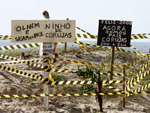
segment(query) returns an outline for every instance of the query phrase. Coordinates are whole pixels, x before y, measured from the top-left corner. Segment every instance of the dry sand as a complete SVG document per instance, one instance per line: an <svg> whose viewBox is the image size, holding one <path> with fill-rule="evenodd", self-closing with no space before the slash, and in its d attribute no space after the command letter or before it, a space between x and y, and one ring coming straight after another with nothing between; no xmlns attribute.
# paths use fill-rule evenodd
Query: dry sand
<svg viewBox="0 0 150 113"><path fill-rule="evenodd" d="M32 97L26 98L18 98L4 99L0 99L0 113L98 113L99 108L98 104L95 100L95 96L90 96L88 97L50 97L49 100L49 111L44 111L43 101L43 97L31 98ZM117 95L111 96L107 96L107 95L103 97L103 109L105 113L150 113L150 94L140 94L138 95L134 95L126 98L126 107L122 109L122 96ZM0 72L0 90L1 94L38 94L42 93L43 89L43 85L42 85L41 81L30 79L33 80L34 85L30 84L32 82L25 77L16 78L18 77L13 74L7 72L1 71ZM84 61L96 63L104 61L105 57L110 54L108 52L102 51L98 50L100 51L94 52L83 52L83 59L78 59L76 58L74 53L59 55L59 58L63 58L68 59ZM61 88L61 85L57 88L50 87L50 93L61 93L65 92L61 89L65 89L65 91L69 93L73 92L74 93L78 93L78 90L80 85L71 85ZM34 70L31 70L30 67L24 64L17 64L19 65L14 64L10 65L10 64L7 66L17 67L18 70L21 70L38 75L42 74L42 70L36 70L34 67ZM77 64L70 63L58 61L57 64L70 70L77 70ZM63 75L69 80L81 80L77 76L77 75L70 73L59 73L60 74L58 75ZM121 88L122 90L122 84L118 84L114 86L117 88ZM114 77L114 80L122 80L122 77ZM13 83L9 80L7 80L4 76L8 77L14 81L14 83ZM34 56L33 59L35 59L40 58ZM55 65L51 67L55 68ZM54 74L58 74L58 73L54 73ZM138 87L140 86L139 84Z"/></svg>

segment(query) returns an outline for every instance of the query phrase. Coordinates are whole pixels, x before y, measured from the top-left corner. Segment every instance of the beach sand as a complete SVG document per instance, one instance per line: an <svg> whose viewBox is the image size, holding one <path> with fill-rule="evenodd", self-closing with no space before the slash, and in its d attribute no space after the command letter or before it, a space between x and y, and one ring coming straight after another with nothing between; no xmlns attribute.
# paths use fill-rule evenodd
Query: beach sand
<svg viewBox="0 0 150 113"><path fill-rule="evenodd" d="M31 98L33 97L23 98L11 98L5 99L1 98L0 101L0 113L98 113L99 108L99 104L95 101L95 96L91 96L85 97L81 96L83 97L49 97L49 111L44 111L43 98L44 97L39 97ZM137 95L133 95L129 97L126 98L126 107L122 109L122 95L117 95L109 96L107 95L103 96L103 109L105 113L150 113L150 94L139 94ZM16 94L39 94L43 93L43 86L41 81L36 80L32 79L28 80L28 78L17 75L3 71L0 71L0 90L1 94L9 94L7 95ZM76 60L87 62L98 63L102 62L106 63L108 59L104 60L108 55L109 57L111 52L107 52L103 50L101 50L94 52L90 52L82 51L82 53L83 59L79 59L75 57L75 53L74 52L59 54L59 58L60 58ZM80 85L68 85L64 86L60 86L53 88L53 86L50 86L50 93L54 94L59 93L66 93L64 92L73 93L79 93L79 91ZM31 68L31 67L24 64L8 64L8 66L15 67L19 70L20 70L37 75L41 75L43 72L42 70L38 70L35 68ZM73 71L77 71L77 66L78 64L59 61L58 60L56 64ZM61 73L53 72L54 75L58 74L59 75L66 77L67 80L81 80L78 76L72 73ZM112 80L122 80L122 77L116 76L112 78L114 79ZM115 84L114 87L122 89L122 84ZM30 59L36 59L40 57L35 57L35 56ZM115 63L120 63L119 60L115 60ZM138 88L142 85L137 85L137 86L133 88ZM56 69L57 68L53 65L52 64L52 68ZM6 79L5 77L7 77L11 79L11 80ZM109 68L105 69L109 71ZM84 67L86 66L82 66L80 67ZM10 81L13 80L14 82ZM4 60L7 61L9 60Z"/></svg>

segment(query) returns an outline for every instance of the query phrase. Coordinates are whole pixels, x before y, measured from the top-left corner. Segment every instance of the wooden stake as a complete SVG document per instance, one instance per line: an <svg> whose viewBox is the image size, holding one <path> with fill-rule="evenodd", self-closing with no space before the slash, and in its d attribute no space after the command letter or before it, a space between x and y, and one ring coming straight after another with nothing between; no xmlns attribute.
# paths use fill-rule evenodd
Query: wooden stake
<svg viewBox="0 0 150 113"><path fill-rule="evenodd" d="M112 46L112 50L111 63L111 71L110 80L112 80L113 76L112 78L113 74L113 70L114 58L114 54L115 50L114 52L114 46Z"/></svg>
<svg viewBox="0 0 150 113"><path fill-rule="evenodd" d="M67 42L65 42L64 53L66 53L67 49ZM69 18L66 19L69 20Z"/></svg>
<svg viewBox="0 0 150 113"><path fill-rule="evenodd" d="M100 108L100 112L103 112L102 105L102 95L98 95L99 106ZM102 92L101 88L102 90L102 80L101 82L97 82L98 86L98 90L100 94Z"/></svg>
<svg viewBox="0 0 150 113"><path fill-rule="evenodd" d="M45 96L44 99L44 111L48 111L49 109L49 96ZM49 94L49 86L47 85L43 85L43 93L45 94ZM48 72L44 72L43 70L43 77L48 78L49 78L49 73ZM48 63L44 63L42 64L48 66Z"/></svg>
<svg viewBox="0 0 150 113"><path fill-rule="evenodd" d="M66 54L67 48L67 42L65 42L64 54L65 52Z"/></svg>
<svg viewBox="0 0 150 113"><path fill-rule="evenodd" d="M148 56L148 62L149 60L149 55ZM150 53L150 47L149 49L149 53Z"/></svg>
<svg viewBox="0 0 150 113"><path fill-rule="evenodd" d="M125 65L123 65L123 75L124 73L123 80L123 91L125 92ZM123 108L125 108L125 94L123 96Z"/></svg>
<svg viewBox="0 0 150 113"><path fill-rule="evenodd" d="M44 110L47 111L49 110L49 96L45 96L44 99ZM45 94L49 94L49 89L48 85L43 85L43 93ZM43 72L43 77L48 78L48 72Z"/></svg>

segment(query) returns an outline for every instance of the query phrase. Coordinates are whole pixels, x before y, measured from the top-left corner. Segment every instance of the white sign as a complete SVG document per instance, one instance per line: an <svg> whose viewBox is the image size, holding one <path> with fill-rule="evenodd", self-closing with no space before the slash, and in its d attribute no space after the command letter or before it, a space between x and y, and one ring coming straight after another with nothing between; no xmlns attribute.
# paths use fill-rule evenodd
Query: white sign
<svg viewBox="0 0 150 113"><path fill-rule="evenodd" d="M75 20L12 20L11 23L11 42L75 42Z"/></svg>
<svg viewBox="0 0 150 113"><path fill-rule="evenodd" d="M44 42L43 45L43 53L52 53L52 52L54 48L54 43L50 43L46 42L48 43Z"/></svg>

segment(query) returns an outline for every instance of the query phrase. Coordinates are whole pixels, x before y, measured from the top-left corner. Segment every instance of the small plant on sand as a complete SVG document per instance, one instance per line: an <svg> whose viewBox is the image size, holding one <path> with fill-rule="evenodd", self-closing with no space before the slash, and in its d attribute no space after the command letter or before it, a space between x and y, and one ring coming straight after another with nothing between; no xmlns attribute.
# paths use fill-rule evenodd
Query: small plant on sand
<svg viewBox="0 0 150 113"><path fill-rule="evenodd" d="M101 94L102 84L103 79L104 79L108 76L102 76L101 73L102 72L104 71L104 65L102 62L99 67L99 68L91 66L87 67L89 66L86 66L86 69L80 69L79 65L78 68L78 76L83 78L85 79L89 79L93 82L96 82L98 86L98 90L95 88L93 88L93 85L85 85L81 86L80 94L81 92L81 94L86 93L90 94L90 93L94 92L98 95L96 95L96 100L98 100L100 108L100 112L103 112L102 105L102 95L99 95L100 92Z"/></svg>

